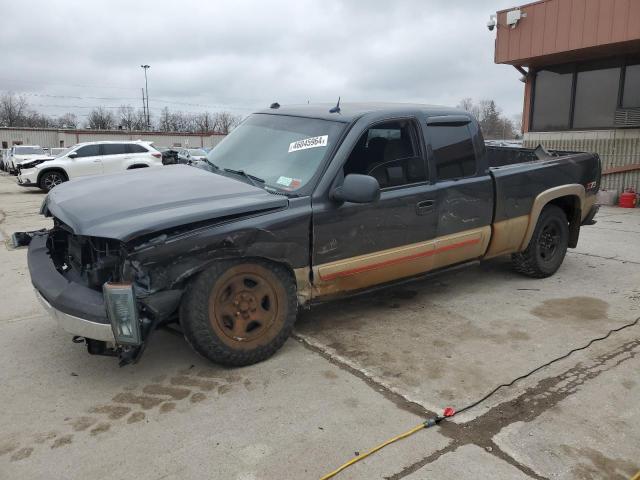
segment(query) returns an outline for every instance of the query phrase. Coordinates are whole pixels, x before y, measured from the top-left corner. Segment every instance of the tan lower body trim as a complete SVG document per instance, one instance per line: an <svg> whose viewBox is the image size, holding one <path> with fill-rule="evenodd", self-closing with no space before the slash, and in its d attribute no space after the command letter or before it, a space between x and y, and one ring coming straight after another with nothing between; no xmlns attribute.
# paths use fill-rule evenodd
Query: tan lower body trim
<svg viewBox="0 0 640 480"><path fill-rule="evenodd" d="M486 251L490 238L491 228L487 226L437 238L431 240L319 265L313 268L314 275L313 296L317 297L361 289L399 279L416 275L449 265L481 257Z"/></svg>
<svg viewBox="0 0 640 480"><path fill-rule="evenodd" d="M522 216L513 218L493 224L493 230L490 244L487 252L484 258L490 258L519 251L528 227L530 219L529 215Z"/></svg>

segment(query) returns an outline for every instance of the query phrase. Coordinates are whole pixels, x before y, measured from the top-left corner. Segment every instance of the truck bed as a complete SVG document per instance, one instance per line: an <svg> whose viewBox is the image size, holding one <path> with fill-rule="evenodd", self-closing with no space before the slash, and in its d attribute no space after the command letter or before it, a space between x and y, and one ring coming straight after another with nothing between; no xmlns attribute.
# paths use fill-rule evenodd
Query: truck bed
<svg viewBox="0 0 640 480"><path fill-rule="evenodd" d="M535 149L495 146L488 145L486 155L490 173L494 180L495 188L495 199L494 222L529 214L536 197L542 192L557 186L572 184L587 185L593 183L591 189L595 191L599 188L601 167L599 156L593 153L557 151L546 151L540 147Z"/></svg>

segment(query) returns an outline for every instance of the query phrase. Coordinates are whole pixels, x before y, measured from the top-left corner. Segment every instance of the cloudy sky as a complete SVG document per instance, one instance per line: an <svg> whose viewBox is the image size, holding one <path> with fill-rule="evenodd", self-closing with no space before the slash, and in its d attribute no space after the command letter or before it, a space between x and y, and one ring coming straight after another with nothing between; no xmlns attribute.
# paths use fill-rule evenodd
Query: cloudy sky
<svg viewBox="0 0 640 480"><path fill-rule="evenodd" d="M149 63L149 88L151 112L157 116L162 107L183 111L229 110L242 115L278 100L281 104L335 101L339 95L345 101L395 101L455 105L464 97L495 99L509 117L521 112L523 85L515 68L493 64L494 33L485 27L490 13L519 3L505 0L368 0L192 1L37 1L25 0L4 2L0 32L0 91L24 94L33 108L54 116L71 110L83 118L97 104L116 109L121 104L141 105L142 63Z"/></svg>

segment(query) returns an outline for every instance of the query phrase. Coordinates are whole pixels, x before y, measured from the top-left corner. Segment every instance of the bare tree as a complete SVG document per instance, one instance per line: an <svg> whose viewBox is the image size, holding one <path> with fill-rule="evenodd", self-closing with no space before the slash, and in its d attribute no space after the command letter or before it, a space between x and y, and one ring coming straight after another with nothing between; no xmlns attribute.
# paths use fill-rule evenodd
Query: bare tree
<svg viewBox="0 0 640 480"><path fill-rule="evenodd" d="M121 105L117 112L118 118L118 123L121 128L129 131L133 130L136 120L136 116L134 108L130 105Z"/></svg>
<svg viewBox="0 0 640 480"><path fill-rule="evenodd" d="M215 114L214 130L218 132L218 133L227 134L240 122L240 117L229 112L223 111Z"/></svg>
<svg viewBox="0 0 640 480"><path fill-rule="evenodd" d="M0 96L0 125L11 127L14 126L25 126L25 115L28 109L27 100L22 96L18 96L11 92L9 92Z"/></svg>
<svg viewBox="0 0 640 480"><path fill-rule="evenodd" d="M98 107L90 112L87 120L87 124L89 128L93 129L104 130L113 129L115 126L115 119L112 113L102 107Z"/></svg>
<svg viewBox="0 0 640 480"><path fill-rule="evenodd" d="M478 106L474 103L472 98L468 97L462 99L458 105L458 108L461 108L472 114L476 119L480 116L480 110Z"/></svg>
<svg viewBox="0 0 640 480"><path fill-rule="evenodd" d="M214 127L215 123L215 117L211 113L207 112L202 112L204 113L199 114L194 117L194 122L198 132L204 133L212 131Z"/></svg>
<svg viewBox="0 0 640 480"><path fill-rule="evenodd" d="M475 116L479 123L485 139L511 139L516 138L518 133L512 121L503 115L501 110L497 105L494 100L488 99L481 100L477 105L471 98L464 98L457 107L462 108Z"/></svg>
<svg viewBox="0 0 640 480"><path fill-rule="evenodd" d="M172 120L172 116L170 111L168 107L164 107L161 112L158 122L158 130L165 132L171 131Z"/></svg>
<svg viewBox="0 0 640 480"><path fill-rule="evenodd" d="M56 119L55 123L58 128L76 128L78 124L77 118L75 114L69 112L62 115Z"/></svg>

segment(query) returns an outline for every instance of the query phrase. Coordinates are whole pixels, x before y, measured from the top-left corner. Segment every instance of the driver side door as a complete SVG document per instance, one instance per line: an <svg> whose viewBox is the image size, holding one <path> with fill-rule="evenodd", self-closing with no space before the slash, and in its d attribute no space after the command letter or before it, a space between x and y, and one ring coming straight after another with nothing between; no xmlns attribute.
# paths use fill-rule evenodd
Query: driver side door
<svg viewBox="0 0 640 480"><path fill-rule="evenodd" d="M436 237L438 220L436 204L437 193L427 174L424 144L416 119L407 118L379 122L366 129L354 146L342 169L341 176L353 173L373 176L380 184L380 198L377 202L362 204L346 202L340 203L328 198L320 202L314 202L312 263L315 296L331 296L416 275L431 269L435 243L430 241Z"/></svg>

